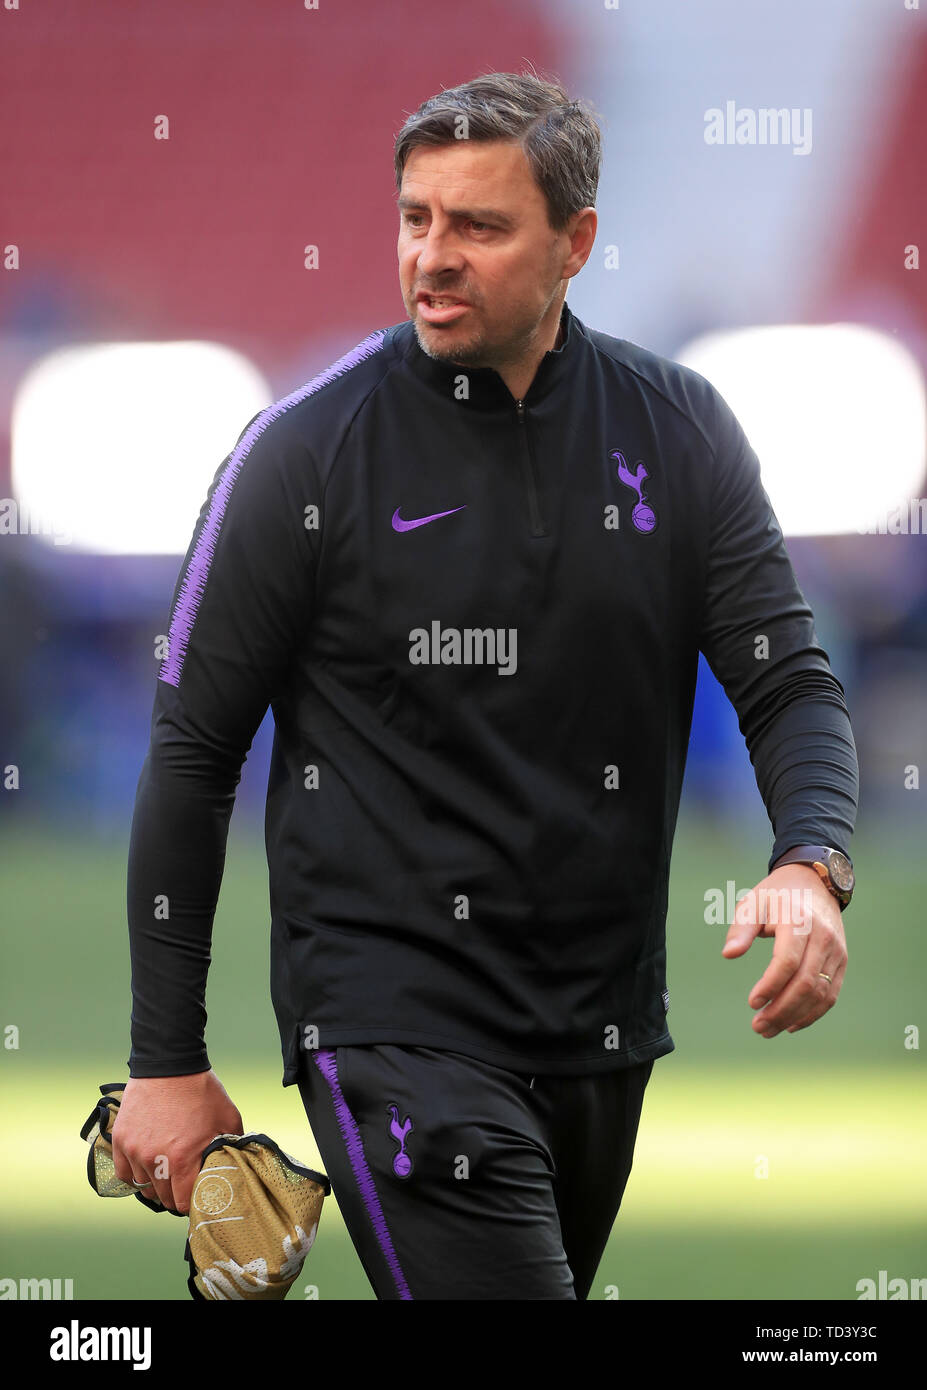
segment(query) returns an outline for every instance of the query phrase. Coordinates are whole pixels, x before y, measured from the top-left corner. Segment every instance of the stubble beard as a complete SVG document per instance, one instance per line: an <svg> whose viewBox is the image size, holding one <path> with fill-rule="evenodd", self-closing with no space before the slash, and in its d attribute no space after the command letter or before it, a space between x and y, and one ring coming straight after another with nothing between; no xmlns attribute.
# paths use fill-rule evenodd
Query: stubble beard
<svg viewBox="0 0 927 1390"><path fill-rule="evenodd" d="M439 362L477 367L495 365L488 360L488 351L485 336L482 332L477 332L468 339L442 347L440 340L441 329L428 324L422 325L417 318L412 322L420 348L430 357Z"/></svg>
<svg viewBox="0 0 927 1390"><path fill-rule="evenodd" d="M412 321L420 348L429 356L440 362L475 368L492 368L498 371L502 367L520 362L529 353L539 325L535 322L521 326L515 334L509 334L503 342L491 342L483 330L478 330L466 339L442 346L439 338L428 341L425 334L439 335L442 329L426 324L422 325L417 317Z"/></svg>

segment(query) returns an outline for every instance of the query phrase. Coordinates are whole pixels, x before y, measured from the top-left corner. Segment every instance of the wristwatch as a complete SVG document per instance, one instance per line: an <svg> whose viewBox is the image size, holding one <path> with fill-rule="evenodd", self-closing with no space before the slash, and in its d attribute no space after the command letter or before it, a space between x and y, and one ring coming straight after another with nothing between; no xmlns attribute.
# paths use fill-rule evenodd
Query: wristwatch
<svg viewBox="0 0 927 1390"><path fill-rule="evenodd" d="M852 863L846 854L833 848L816 845L800 845L789 850L774 863L773 870L791 863L806 864L815 869L826 886L837 899L842 908L846 908L852 897L855 885L855 875Z"/></svg>

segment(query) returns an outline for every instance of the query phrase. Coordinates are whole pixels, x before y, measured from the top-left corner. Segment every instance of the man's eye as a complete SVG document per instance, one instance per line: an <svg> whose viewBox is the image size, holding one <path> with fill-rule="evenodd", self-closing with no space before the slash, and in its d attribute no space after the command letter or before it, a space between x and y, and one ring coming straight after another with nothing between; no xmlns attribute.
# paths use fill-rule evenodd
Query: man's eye
<svg viewBox="0 0 927 1390"><path fill-rule="evenodd" d="M471 220L470 225L473 228L477 230L491 230L490 225L485 223Z"/></svg>
<svg viewBox="0 0 927 1390"><path fill-rule="evenodd" d="M422 221L422 214L407 213L403 215L406 223L410 225L416 225Z"/></svg>

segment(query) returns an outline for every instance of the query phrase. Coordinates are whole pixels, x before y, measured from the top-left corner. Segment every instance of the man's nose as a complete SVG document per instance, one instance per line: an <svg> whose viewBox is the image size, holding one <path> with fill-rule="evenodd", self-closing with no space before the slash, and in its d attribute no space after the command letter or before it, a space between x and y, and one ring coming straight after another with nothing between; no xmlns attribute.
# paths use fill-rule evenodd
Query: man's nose
<svg viewBox="0 0 927 1390"><path fill-rule="evenodd" d="M434 279L444 272L458 272L462 269L464 262L460 251L455 247L452 235L447 230L438 231L432 226L423 242L419 242L418 271L422 277Z"/></svg>

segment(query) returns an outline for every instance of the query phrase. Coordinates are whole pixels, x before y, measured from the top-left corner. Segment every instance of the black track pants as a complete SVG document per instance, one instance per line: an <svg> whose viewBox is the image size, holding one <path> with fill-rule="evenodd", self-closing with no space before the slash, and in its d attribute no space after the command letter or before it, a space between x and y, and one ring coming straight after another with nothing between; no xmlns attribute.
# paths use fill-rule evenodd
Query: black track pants
<svg viewBox="0 0 927 1390"><path fill-rule="evenodd" d="M451 1051L386 1044L341 1047L304 1053L298 1087L335 1196L358 1254L378 1299L586 1299L623 1196L631 1166L643 1097L654 1061L596 1075L549 1076L518 1073Z"/></svg>

